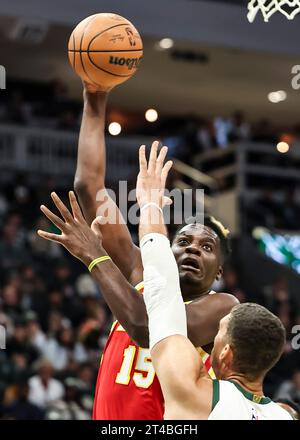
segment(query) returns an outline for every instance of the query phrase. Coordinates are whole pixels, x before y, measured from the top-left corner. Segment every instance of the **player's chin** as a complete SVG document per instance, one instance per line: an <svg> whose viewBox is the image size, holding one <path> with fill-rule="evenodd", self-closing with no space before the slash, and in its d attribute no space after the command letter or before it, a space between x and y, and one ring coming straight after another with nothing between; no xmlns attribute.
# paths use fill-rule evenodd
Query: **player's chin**
<svg viewBox="0 0 300 440"><path fill-rule="evenodd" d="M181 281L185 282L189 282L198 283L203 280L203 275L200 273L198 273L194 272L194 271L181 269L179 272L180 278Z"/></svg>

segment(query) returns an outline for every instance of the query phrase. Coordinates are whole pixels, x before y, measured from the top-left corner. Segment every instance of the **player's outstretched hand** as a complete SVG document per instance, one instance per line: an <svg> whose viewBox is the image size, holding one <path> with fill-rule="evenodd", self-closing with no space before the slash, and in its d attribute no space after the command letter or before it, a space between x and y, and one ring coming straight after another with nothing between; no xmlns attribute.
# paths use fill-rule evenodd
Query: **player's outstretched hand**
<svg viewBox="0 0 300 440"><path fill-rule="evenodd" d="M63 245L72 255L80 260L87 265L96 258L103 255L104 251L102 244L102 236L100 230L99 218L96 218L90 227L85 220L83 216L75 195L73 191L69 191L69 198L72 214L55 192L51 193L51 196L54 203L62 216L63 220L51 211L46 206L41 205L40 209L44 214L61 232L61 234L55 234L40 230L37 231L38 235L43 238Z"/></svg>
<svg viewBox="0 0 300 440"><path fill-rule="evenodd" d="M162 147L158 155L158 150L159 142L155 141L152 145L148 163L147 162L145 152L145 145L142 145L139 150L139 163L140 169L137 180L136 190L137 200L140 207L141 208L149 203L154 203L161 207L161 208L167 204L172 204L170 198L164 196L166 180L173 163L172 161L168 161L164 164L168 149L166 146Z"/></svg>

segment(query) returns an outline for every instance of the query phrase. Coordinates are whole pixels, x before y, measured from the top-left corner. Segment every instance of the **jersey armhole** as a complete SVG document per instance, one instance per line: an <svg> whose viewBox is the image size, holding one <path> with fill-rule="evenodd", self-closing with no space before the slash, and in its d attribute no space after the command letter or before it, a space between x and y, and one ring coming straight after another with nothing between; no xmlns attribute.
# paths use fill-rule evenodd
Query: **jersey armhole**
<svg viewBox="0 0 300 440"><path fill-rule="evenodd" d="M213 387L212 404L212 410L211 410L212 412L219 401L220 395L220 387L219 380L213 380Z"/></svg>

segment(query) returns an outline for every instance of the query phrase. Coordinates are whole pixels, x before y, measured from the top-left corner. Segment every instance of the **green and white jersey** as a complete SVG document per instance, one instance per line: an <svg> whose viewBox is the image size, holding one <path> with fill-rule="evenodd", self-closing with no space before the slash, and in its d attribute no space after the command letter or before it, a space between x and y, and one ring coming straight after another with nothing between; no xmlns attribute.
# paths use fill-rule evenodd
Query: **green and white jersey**
<svg viewBox="0 0 300 440"><path fill-rule="evenodd" d="M213 383L213 403L212 410L208 418L210 420L293 420L289 413L275 403L269 398L255 395L245 390L238 384L232 381L214 380Z"/></svg>

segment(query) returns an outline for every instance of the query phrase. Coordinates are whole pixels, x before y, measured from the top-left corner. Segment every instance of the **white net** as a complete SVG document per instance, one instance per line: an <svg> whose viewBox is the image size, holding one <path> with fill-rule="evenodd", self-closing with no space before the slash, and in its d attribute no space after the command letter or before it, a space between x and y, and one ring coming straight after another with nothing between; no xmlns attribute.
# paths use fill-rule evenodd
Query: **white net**
<svg viewBox="0 0 300 440"><path fill-rule="evenodd" d="M263 16L264 21L268 22L270 17L275 13L278 12L282 13L287 19L292 20L300 11L300 0L250 0L248 3L248 11L249 11L247 16L250 23L254 21L257 14L260 10Z"/></svg>

